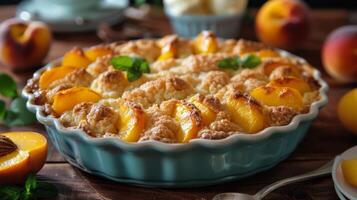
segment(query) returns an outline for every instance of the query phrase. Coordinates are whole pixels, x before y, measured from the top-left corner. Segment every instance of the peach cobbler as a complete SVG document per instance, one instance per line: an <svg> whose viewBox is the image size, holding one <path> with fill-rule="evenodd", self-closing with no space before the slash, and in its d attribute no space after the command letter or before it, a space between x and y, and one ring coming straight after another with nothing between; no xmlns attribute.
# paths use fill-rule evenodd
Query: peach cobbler
<svg viewBox="0 0 357 200"><path fill-rule="evenodd" d="M112 137L128 142L140 142L148 140L155 140L167 143L185 143L195 138L212 139L221 139L234 134L254 134L268 127L288 125L294 116L308 112L311 104L319 99L319 85L312 76L313 68L305 62L259 43L243 40L219 40L213 33L203 32L194 39L185 39L172 35L155 40L147 39L95 46L85 50L75 48L65 54L61 62L43 71L41 75L30 80L25 89L35 96L34 104L41 106L42 112L59 120L64 127L78 129L93 137Z"/></svg>

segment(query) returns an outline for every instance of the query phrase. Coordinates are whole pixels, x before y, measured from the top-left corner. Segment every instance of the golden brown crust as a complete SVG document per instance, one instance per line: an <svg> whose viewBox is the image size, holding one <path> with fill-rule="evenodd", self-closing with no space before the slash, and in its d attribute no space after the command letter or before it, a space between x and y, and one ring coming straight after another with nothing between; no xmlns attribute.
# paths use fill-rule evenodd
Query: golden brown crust
<svg viewBox="0 0 357 200"><path fill-rule="evenodd" d="M178 143L178 132L182 131L182 124L175 117L177 105L185 106L188 118L193 121L196 129L195 137L207 139L221 139L237 133L243 133L243 126L233 119L233 114L227 108L227 101L233 98L249 105L249 109L255 107L266 119L267 123L264 127L285 125L291 122L292 118L298 114L308 112L311 104L320 98L318 90L320 86L312 76L313 70L311 66L296 59L284 56L278 52L260 43L243 40L217 40L216 53L205 53L197 54L195 47L196 42L171 35L158 40L139 40L122 43L115 43L108 45L115 53L100 57L85 68L80 68L51 83L48 89L41 90L38 85L38 78L31 79L26 86L26 91L35 94L35 104L43 106L42 111L47 115L58 117L65 127L80 128L93 137L111 137L120 138L118 121L122 114L120 108L121 103L126 103L136 114L146 116L139 120L145 120L145 125L140 133L139 142L149 140L155 140L167 143ZM255 88L260 87L267 93L273 92L267 84L272 80L280 79L279 85L289 84L284 81L286 76L293 76L302 80L310 86L311 90L302 94L303 108L298 112L290 107L282 106L268 106L258 102L250 94ZM95 103L80 103L60 116L56 115L52 109L53 96L60 91L71 88L76 86L87 87L101 95L102 99ZM130 82L127 78L127 72L114 69L110 62L111 58L118 55L137 56L145 58L150 64L151 73L145 73L137 80ZM225 58L236 56L244 56L248 54L261 56L261 64L252 69L242 69L235 70L218 68L217 62ZM159 59L162 49L169 44L175 51L175 55L165 60ZM282 96L288 95L288 90L280 92ZM73 51L84 53L79 48ZM206 107L205 111L200 105Z"/></svg>

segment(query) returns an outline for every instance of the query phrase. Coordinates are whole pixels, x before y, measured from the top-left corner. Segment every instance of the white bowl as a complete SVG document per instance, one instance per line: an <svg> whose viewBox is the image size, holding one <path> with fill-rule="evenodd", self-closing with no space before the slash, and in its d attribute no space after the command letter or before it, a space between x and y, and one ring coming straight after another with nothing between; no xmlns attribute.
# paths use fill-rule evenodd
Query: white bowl
<svg viewBox="0 0 357 200"><path fill-rule="evenodd" d="M334 163L332 173L333 180L336 187L341 193L349 199L353 200L357 200L357 188L355 188L348 184L344 178L341 167L341 161L345 159L356 159L357 157L357 146L355 146L347 150L339 156L336 157Z"/></svg>

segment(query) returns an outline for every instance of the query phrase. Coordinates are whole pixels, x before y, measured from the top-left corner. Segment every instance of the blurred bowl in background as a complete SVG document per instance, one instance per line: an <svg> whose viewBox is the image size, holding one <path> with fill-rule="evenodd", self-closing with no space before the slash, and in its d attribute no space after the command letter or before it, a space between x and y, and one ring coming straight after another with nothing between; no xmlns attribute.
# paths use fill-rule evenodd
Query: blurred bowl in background
<svg viewBox="0 0 357 200"><path fill-rule="evenodd" d="M244 12L248 2L247 0L238 0L234 1L230 0L211 0L207 1L201 0L194 0L190 1L182 0L164 0L165 12L169 18L172 26L176 34L183 37L193 37L205 30L213 31L218 36L222 38L237 38L239 34Z"/></svg>

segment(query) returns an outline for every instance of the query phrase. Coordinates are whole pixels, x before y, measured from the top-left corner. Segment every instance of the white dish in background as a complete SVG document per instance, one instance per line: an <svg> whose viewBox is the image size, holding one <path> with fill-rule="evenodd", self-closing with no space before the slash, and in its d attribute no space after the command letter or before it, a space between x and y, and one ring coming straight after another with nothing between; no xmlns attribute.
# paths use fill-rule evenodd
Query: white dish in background
<svg viewBox="0 0 357 200"><path fill-rule="evenodd" d="M334 186L336 193L340 200L348 200L339 190L335 184Z"/></svg>
<svg viewBox="0 0 357 200"><path fill-rule="evenodd" d="M353 200L357 200L357 188L355 188L349 185L344 178L341 167L341 161L344 159L357 159L357 146L354 146L343 153L339 156L336 157L334 163L332 173L333 180L336 188L336 192L339 191L345 196L349 199ZM340 195L339 196L341 199Z"/></svg>

